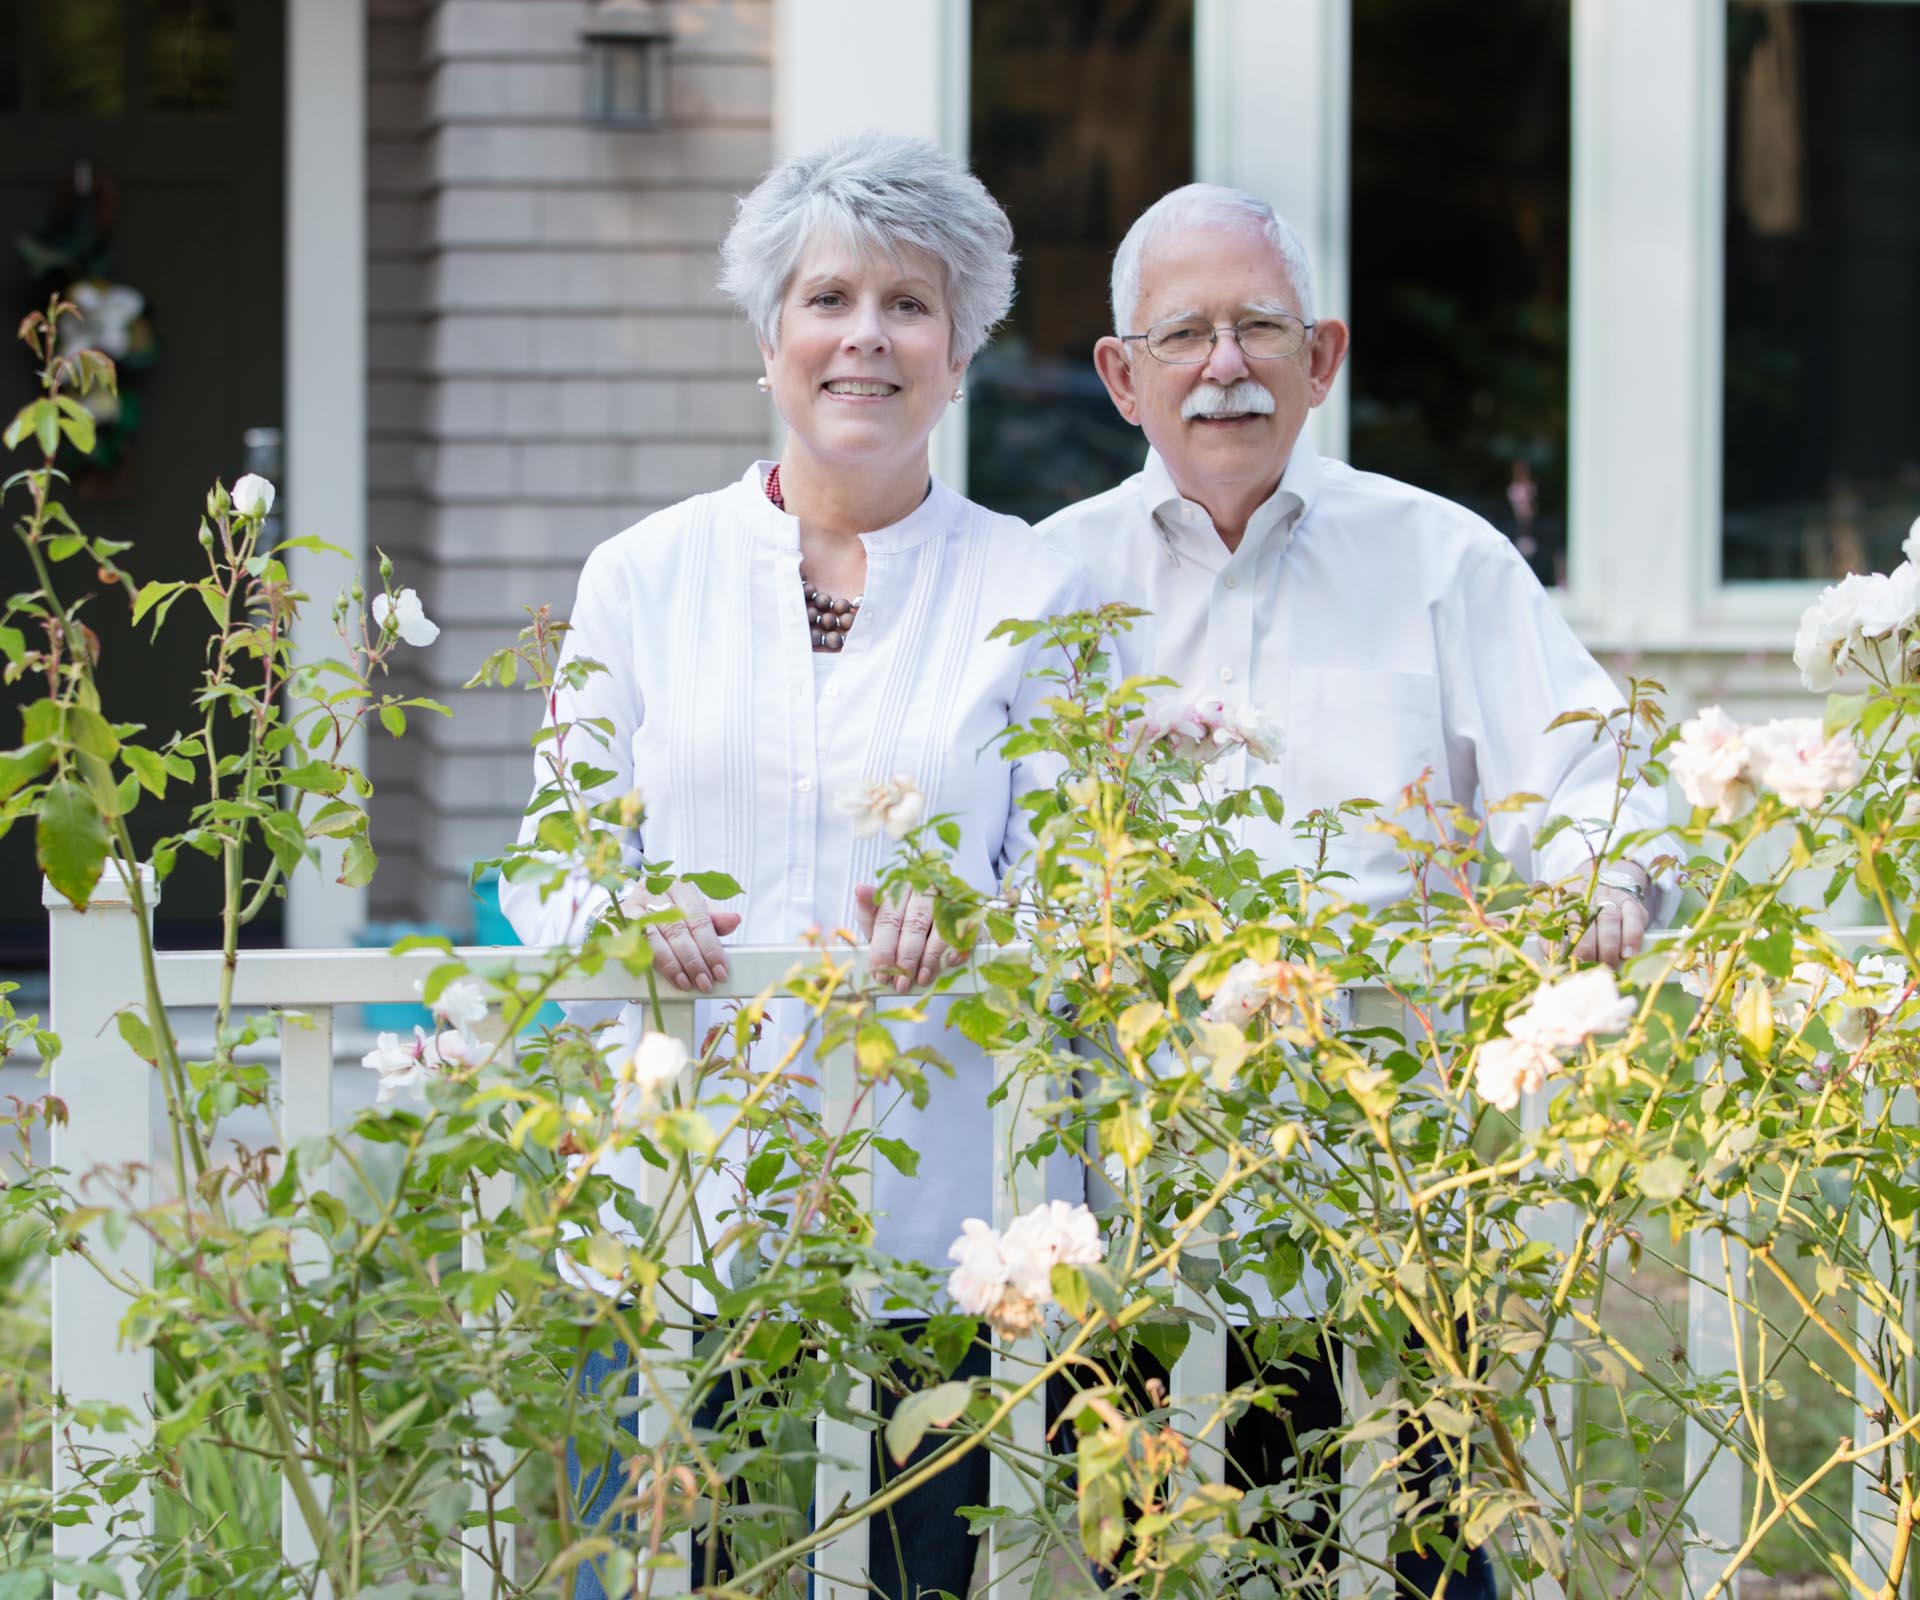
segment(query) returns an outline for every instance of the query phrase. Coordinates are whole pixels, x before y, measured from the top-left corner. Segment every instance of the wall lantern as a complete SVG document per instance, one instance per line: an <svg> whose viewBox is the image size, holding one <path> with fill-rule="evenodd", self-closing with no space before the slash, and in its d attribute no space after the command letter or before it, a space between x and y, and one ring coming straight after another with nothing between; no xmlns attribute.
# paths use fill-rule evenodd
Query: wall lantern
<svg viewBox="0 0 1920 1600"><path fill-rule="evenodd" d="M585 113L588 121L597 125L629 128L661 126L666 118L666 56L672 33L665 6L654 0L595 0L581 36L588 52Z"/></svg>

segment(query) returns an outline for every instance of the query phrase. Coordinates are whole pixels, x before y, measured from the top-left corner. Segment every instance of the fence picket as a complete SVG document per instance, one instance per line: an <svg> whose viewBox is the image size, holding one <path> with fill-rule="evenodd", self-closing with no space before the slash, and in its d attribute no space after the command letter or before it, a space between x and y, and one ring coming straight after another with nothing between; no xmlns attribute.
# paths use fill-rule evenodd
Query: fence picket
<svg viewBox="0 0 1920 1600"><path fill-rule="evenodd" d="M1852 1566L1859 1579L1876 1588L1883 1586L1893 1558L1897 1498L1903 1477L1900 1446L1863 1457L1852 1472ZM1916 1331L1915 1298L1911 1272L1896 1276L1892 1240L1870 1212L1860 1219L1860 1244L1869 1261L1871 1278L1901 1297L1905 1326L1910 1337ZM1855 1448L1863 1450L1889 1433L1883 1402L1865 1373L1856 1372ZM1879 1304L1863 1295L1858 1299L1854 1325L1855 1342L1875 1364L1888 1339ZM1910 1089L1897 1090L1889 1119L1899 1126L1913 1126L1920 1104ZM1865 1128L1878 1125L1884 1106L1883 1090L1871 1089L1866 1093L1862 1121Z"/></svg>
<svg viewBox="0 0 1920 1600"><path fill-rule="evenodd" d="M280 1138L283 1150L289 1158L304 1141L328 1139L333 1129L333 1008L314 1006L301 1015L281 1016ZM318 1569L321 1550L292 1485L283 1476L281 1496L282 1555L289 1566L300 1572ZM289 1242L289 1265L296 1285L328 1270L332 1253L328 1242L311 1230L295 1231ZM307 1192L331 1187L331 1161L302 1167ZM307 1474L313 1497L323 1512L330 1510L332 1485L329 1477L317 1472ZM316 1405L331 1393L330 1361L323 1354L313 1384ZM316 1570L312 1600L330 1600L332 1588L326 1571ZM308 1434L299 1442L310 1447L313 1441Z"/></svg>
<svg viewBox="0 0 1920 1600"><path fill-rule="evenodd" d="M857 1422L823 1415L817 1423L817 1444L824 1457L815 1468L814 1515L818 1523L832 1516L840 1506L861 1504L871 1492L873 1433ZM855 1600L866 1593L870 1553L870 1523L862 1520L826 1541L815 1554L816 1590L820 1600ZM860 1099L856 1061L851 1038L828 1053L822 1068L822 1114L827 1129L845 1128L852 1139L872 1129L872 1098ZM866 1150L847 1184L855 1209L870 1216L873 1204L872 1151ZM857 1376L846 1403L852 1416L870 1415L874 1404L870 1380Z"/></svg>
<svg viewBox="0 0 1920 1600"><path fill-rule="evenodd" d="M1004 1232L1018 1215L1045 1200L1040 1169L1019 1166L1014 1158L1040 1135L1043 1126L1027 1095L1038 1092L1032 1084L1015 1081L1005 1060L995 1064L996 1087L1004 1091L993 1109L992 1225ZM1005 1448L994 1452L989 1468L989 1504L1007 1511L1039 1505L1043 1491L1047 1420L1045 1386L1017 1403L1007 1423L1008 1443L1021 1460L1008 1460ZM994 1339L990 1369L996 1390L1028 1382L1046 1360L1045 1340L1037 1332L1016 1340ZM987 1535L988 1582L999 1593L1010 1594L1023 1558L1017 1529L995 1523ZM1027 1174L1031 1193L1020 1194L1021 1170Z"/></svg>
<svg viewBox="0 0 1920 1600"><path fill-rule="evenodd" d="M677 1406L683 1394L693 1349L692 1327L668 1325L681 1315L666 1296L664 1283L659 1303L662 1309L662 1348L655 1380L661 1393ZM679 1299L691 1301L691 1285L685 1274L694 1263L695 1233L691 1196L679 1209L679 1223L661 1242L664 1266ZM658 1600L671 1600L691 1588L692 1532L683 1530L673 1536L663 1557L677 1563L652 1574L651 1593ZM659 1005L665 1033L684 1044L690 1059L698 1057L699 1041L694 998L664 991ZM637 1416L639 1443L644 1450L661 1451L675 1436L668 1407L642 1405ZM673 1207L672 1192L680 1175L648 1163L644 1165L642 1200L658 1216Z"/></svg>
<svg viewBox="0 0 1920 1600"><path fill-rule="evenodd" d="M1742 1348L1747 1330L1747 1307L1751 1301L1747 1247L1736 1235L1746 1216L1745 1200L1737 1198L1726 1211L1728 1227L1723 1231L1696 1227L1689 1238L1688 1369L1696 1380L1734 1372L1746 1360ZM1682 1568L1688 1594L1703 1595L1723 1573L1728 1557L1744 1540L1744 1468L1739 1456L1691 1418L1685 1428L1684 1484L1692 1492L1688 1503L1694 1532L1686 1540ZM1698 1078L1717 1077L1720 1064L1704 1057L1695 1066ZM1736 1577L1727 1597L1737 1600L1740 1582Z"/></svg>
<svg viewBox="0 0 1920 1600"><path fill-rule="evenodd" d="M152 1207L152 1129L156 1073L122 1040L113 1018L141 995L139 925L126 881L111 862L82 914L48 884L42 893L49 920L49 1024L61 1035L62 1047L51 1068L50 1092L67 1107L68 1119L50 1126L50 1162L76 1191L112 1208L120 1190L134 1212ZM119 1336L128 1301L112 1279L152 1287L153 1241L144 1226L126 1226L115 1243L103 1217L79 1230L84 1249L55 1253L51 1266L52 1393L125 1408L138 1444L150 1432L154 1361L150 1345L126 1346ZM124 1435L61 1418L53 1442L52 1482L56 1494L81 1486L79 1464L121 1454L129 1445ZM98 1520L52 1527L54 1553L73 1562L93 1561L110 1543L104 1507ZM153 1530L152 1491L143 1481L115 1511L123 1532ZM126 1594L138 1593L138 1563L125 1558L117 1563ZM138 868L149 919L159 896L151 869ZM71 1579L55 1582L55 1600L79 1594Z"/></svg>
<svg viewBox="0 0 1920 1600"><path fill-rule="evenodd" d="M479 1600L504 1594L515 1573L514 1524L502 1523L490 1547L484 1521L468 1533L468 1547L462 1552L462 1600ZM487 1265L485 1248L473 1225L495 1219L514 1206L516 1189L510 1172L481 1175L477 1184L476 1206L470 1212L462 1240L462 1268L468 1272L483 1272ZM496 1435L486 1438L482 1446L493 1479L501 1484L490 1500L484 1487L477 1482L471 1490L470 1511L480 1517L513 1509L514 1487L506 1476L513 1462L513 1449ZM498 1047L503 1064L512 1063L517 1049L498 1016L491 1013L480 1031L487 1042ZM494 1407L498 1397L484 1391L473 1398L472 1409L477 1413ZM470 1327L482 1324L480 1312L464 1312L463 1324ZM502 1314L511 1315L512 1305L503 1297L496 1308Z"/></svg>
<svg viewBox="0 0 1920 1600"><path fill-rule="evenodd" d="M1551 1381L1536 1397L1537 1409L1534 1424L1523 1444L1523 1456L1544 1513L1550 1510L1555 1498L1570 1506L1572 1497L1561 1453L1571 1440L1574 1357L1566 1318L1555 1326L1544 1355L1544 1368ZM1571 1202L1524 1208L1518 1225L1524 1238L1542 1241L1552 1246L1551 1271L1557 1276L1574 1246L1577 1232L1577 1213ZM1530 1140L1537 1137L1547 1123L1548 1095L1538 1092L1524 1097L1521 1113L1523 1131ZM1543 1573L1527 1587L1527 1600L1546 1600L1563 1592L1543 1560Z"/></svg>

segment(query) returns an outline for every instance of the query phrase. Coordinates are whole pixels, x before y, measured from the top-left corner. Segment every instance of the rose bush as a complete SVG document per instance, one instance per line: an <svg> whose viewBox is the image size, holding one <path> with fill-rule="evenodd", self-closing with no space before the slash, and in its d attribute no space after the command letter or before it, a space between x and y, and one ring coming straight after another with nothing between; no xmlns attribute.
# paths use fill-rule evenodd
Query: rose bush
<svg viewBox="0 0 1920 1600"><path fill-rule="evenodd" d="M628 1593L679 1587L680 1534L730 1554L727 1594L790 1594L832 1529L888 1517L904 1486L988 1451L1017 1491L968 1515L1001 1542L1023 1589L1272 1596L1343 1570L1384 1594L1397 1554L1489 1544L1511 1577L1582 1594L1668 1592L1683 1553L1723 1585L1742 1569L1796 1560L1866 1594L1900 1592L1915 1514L1914 1163L1916 861L1913 584L1900 576L1846 585L1817 604L1801 638L1810 681L1852 664L1868 681L1812 718L1746 729L1711 711L1668 731L1652 685L1575 720L1619 750L1623 782L1675 780L1694 809L1661 843L1593 829L1602 858L1653 843L1682 906L1673 932L1620 977L1572 964L1595 881L1529 886L1490 853L1481 819L1409 792L1293 817L1276 792L1227 790L1210 760L1235 742L1270 760L1284 740L1267 715L1110 680L1110 642L1125 612L1003 624L1010 637L1047 633L1054 701L1008 748L1057 758L1059 783L1030 797L1037 855L991 899L967 891L911 773L843 799L873 830L901 838L889 886L935 892L942 936L977 953L953 1020L993 1054L1019 1128L1016 1175L1067 1148L1087 1167L1089 1200L964 1225L947 1270L876 1252L860 1174L918 1159L886 1126L944 1063L895 1048L850 934L822 929L818 953L690 1049L666 1029L646 934L674 882L734 893L699 863L647 862L637 892L619 850L646 797L594 803L600 728L558 729L536 843L501 858L508 878L602 889L607 910L581 948L525 962L437 960L422 987L436 1027L377 1039L378 1102L330 1139L290 1149L223 1145L233 1114L276 1093L246 1050L280 1022L232 1007L239 929L335 840L350 882L375 870L352 730L434 708L383 688L391 653L437 634L411 588L352 589L332 606L342 650L328 663L293 658L287 547L261 548L270 485L209 495L204 579L140 585L59 501L58 443L87 448L86 392L113 379L97 353L58 354L59 307L26 325L46 387L6 434L39 454L8 486L36 583L0 620L9 681L32 688L19 748L0 755L5 821L31 819L48 879L79 904L105 869L205 855L223 872L229 980L208 1059L186 1060L147 963L119 1028L162 1079L169 1117L166 1198L144 1209L101 1199L102 1175L50 1171L22 1144L0 1196L0 1237L67 1250L106 1215L153 1238L155 1282L126 1285L122 1336L155 1349L152 1414L116 1417L125 1452L75 1460L79 1486L54 1495L44 1467L88 1397L23 1390L0 1525L12 1582L112 1589L113 1569L55 1562L48 1527L84 1516L112 1523L135 1477L156 1485L152 1527L119 1522L115 1545L155 1592L447 1593L464 1554L491 1568L497 1593L557 1593L586 1559ZM81 557L97 596L159 626L188 593L214 624L203 688L177 732L118 724L69 565ZM1733 1356L1703 1367L1642 1337L1649 1257L1696 1241L1687 1270L1745 1314ZM1308 1362L1331 1351L1348 1379L1340 1422L1301 1432L1279 1477L1212 1479L1224 1425L1287 1404ZM1749 1469L1731 1543L1704 1549L1700 1485L1651 1470L1687 1422ZM652 1008L652 1029L627 1042L534 1021L559 981L612 969ZM895 1468L886 1484L809 1514L823 1416L879 1434ZM1375 909L1345 902L1339 836L1363 834L1405 857L1407 899ZM1848 1405L1856 1378L1877 1398L1860 1436L1795 1455L1783 1443L1809 1386ZM553 691L563 628L543 613L474 682ZM1834 1521L1864 1466L1894 1574L1858 1570ZM586 1521L560 1484L569 1440L589 1459L625 1460L609 1515ZM1229 1388L1193 1393L1151 1375L1221 1334L1242 1348ZM199 795L187 830L136 851L132 814L173 783ZM582 1373L619 1346L649 1423L637 1441L619 1395L583 1393ZM1839 945L1821 913L1850 891L1885 925L1871 949ZM800 1002L811 1025L781 1052L761 1048L756 1023L775 992ZM679 1258L701 1184L725 1187L724 1232ZM291 1568L280 1554L280 1481L317 1555ZM1050 1393L1049 1446L1021 1442L1015 1407ZM995 1376L955 1377L974 1340L1002 1341ZM733 1402L716 1424L695 1427L695 1403L720 1384ZM1292 865L1255 855L1246 831L1289 841ZM847 1060L850 1093L816 1091ZM20 1106L21 1131L60 1106Z"/></svg>

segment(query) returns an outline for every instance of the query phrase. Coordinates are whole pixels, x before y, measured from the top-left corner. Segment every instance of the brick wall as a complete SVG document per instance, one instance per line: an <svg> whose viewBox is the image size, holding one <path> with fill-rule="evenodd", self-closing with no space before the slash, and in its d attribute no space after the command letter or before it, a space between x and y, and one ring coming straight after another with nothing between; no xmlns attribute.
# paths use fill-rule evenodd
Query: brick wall
<svg viewBox="0 0 1920 1600"><path fill-rule="evenodd" d="M512 837L531 782L529 737L538 709L525 692L460 689L487 653L511 641L530 605L569 609L578 568L589 548L652 510L728 481L765 448L769 422L750 333L712 289L718 243L739 195L771 162L771 0L675 0L666 128L608 131L585 125L581 0L372 0L372 467L372 538L403 562L444 632L434 648L408 660L420 689L455 708L452 721L424 717L404 745L376 751L377 915L424 914L460 927L470 918L465 867Z"/></svg>

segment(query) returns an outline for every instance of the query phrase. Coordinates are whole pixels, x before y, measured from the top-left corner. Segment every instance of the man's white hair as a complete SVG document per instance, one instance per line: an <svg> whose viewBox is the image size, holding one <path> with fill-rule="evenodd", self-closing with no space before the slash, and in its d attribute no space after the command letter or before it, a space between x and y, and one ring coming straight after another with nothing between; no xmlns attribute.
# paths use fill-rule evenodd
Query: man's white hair
<svg viewBox="0 0 1920 1600"><path fill-rule="evenodd" d="M1133 223L1116 251L1111 278L1111 299L1116 334L1144 332L1132 325L1138 308L1143 260L1155 242L1174 231L1196 227L1234 226L1258 232L1271 243L1285 266L1303 320L1315 320L1312 269L1305 249L1294 229L1261 198L1245 191L1213 184L1193 183L1171 191L1148 207Z"/></svg>
<svg viewBox="0 0 1920 1600"><path fill-rule="evenodd" d="M722 246L719 288L734 300L768 348L778 345L781 304L805 252L817 239L830 238L854 251L898 260L906 249L922 250L939 262L952 326L951 349L956 359L970 359L1012 305L1015 261L1012 229L1004 211L966 166L928 141L874 131L844 137L815 152L782 162L738 203L735 220Z"/></svg>

